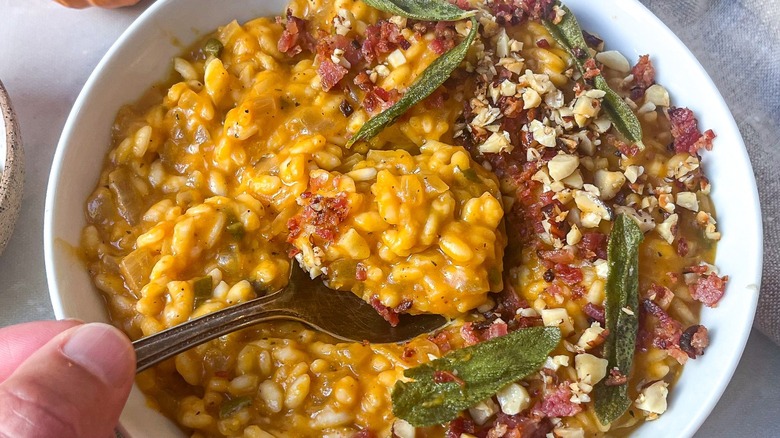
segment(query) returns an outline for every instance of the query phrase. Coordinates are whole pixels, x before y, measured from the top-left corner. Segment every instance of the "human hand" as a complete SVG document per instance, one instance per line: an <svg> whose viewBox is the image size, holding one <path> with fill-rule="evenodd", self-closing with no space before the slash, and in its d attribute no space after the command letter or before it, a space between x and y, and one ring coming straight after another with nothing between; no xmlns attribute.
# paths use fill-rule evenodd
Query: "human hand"
<svg viewBox="0 0 780 438"><path fill-rule="evenodd" d="M114 327L104 324L81 324L75 320L35 322L0 328L0 437L29 438L110 438L132 386L135 372L135 353L128 338Z"/></svg>
<svg viewBox="0 0 780 438"><path fill-rule="evenodd" d="M65 6L78 9L85 8L92 6L96 6L106 8L115 8L134 5L141 0L55 0L59 3Z"/></svg>

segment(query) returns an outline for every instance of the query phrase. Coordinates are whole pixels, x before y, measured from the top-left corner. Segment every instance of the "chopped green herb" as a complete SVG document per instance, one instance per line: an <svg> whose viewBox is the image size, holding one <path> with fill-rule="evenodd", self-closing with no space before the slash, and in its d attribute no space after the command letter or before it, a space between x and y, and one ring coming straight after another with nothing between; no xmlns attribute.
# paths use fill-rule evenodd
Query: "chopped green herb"
<svg viewBox="0 0 780 438"><path fill-rule="evenodd" d="M621 213L617 218L610 233L608 247L608 260L609 272L607 277L605 314L606 324L609 334L604 344L604 356L608 361L608 370L616 369L623 375L628 376L631 371L638 328L638 286L639 264L638 260L639 246L644 237L642 231L633 219ZM602 424L608 424L621 416L632 404L627 394L628 384L608 386L602 380L594 389L596 415Z"/></svg>
<svg viewBox="0 0 780 438"><path fill-rule="evenodd" d="M226 229L231 236L236 239L242 239L245 234L245 230L241 222L236 222L227 226Z"/></svg>
<svg viewBox="0 0 780 438"><path fill-rule="evenodd" d="M196 308L203 302L207 300L212 297L213 291L213 281L212 277L207 275L194 280L193 284L194 298L194 302L193 307Z"/></svg>
<svg viewBox="0 0 780 438"><path fill-rule="evenodd" d="M480 182L480 180L476 172L473 168L467 168L469 169L461 170L461 171L466 178L470 181L475 182Z"/></svg>
<svg viewBox="0 0 780 438"><path fill-rule="evenodd" d="M217 38L211 38L206 41L203 48L203 52L208 55L215 57L219 57L223 48L222 44Z"/></svg>
<svg viewBox="0 0 780 438"><path fill-rule="evenodd" d="M471 21L472 27L466 39L431 63L418 77L401 98L392 106L374 117L364 124L360 129L347 143L346 147L351 147L355 142L372 138L403 114L410 108L430 95L449 78L453 71L458 67L465 57L478 32L478 22L472 16Z"/></svg>
<svg viewBox="0 0 780 438"><path fill-rule="evenodd" d="M540 368L552 350L559 344L561 337L559 329L550 327L533 327L519 330L472 346L450 352L441 358L405 371L404 376L414 380L410 382L397 382L392 392L393 414L417 427L441 424L457 417L460 412L491 396L507 384L526 377Z"/></svg>
<svg viewBox="0 0 780 438"><path fill-rule="evenodd" d="M380 10L396 15L400 15L409 18L427 21L454 21L470 17L475 15L476 11L465 11L443 0L364 0L366 4Z"/></svg>
<svg viewBox="0 0 780 438"><path fill-rule="evenodd" d="M253 400L251 396L243 396L228 400L222 403L219 414L220 419L224 419L229 417L240 410L246 407L251 405Z"/></svg>
<svg viewBox="0 0 780 438"><path fill-rule="evenodd" d="M584 65L587 60L591 59L589 48L585 40L580 26L574 14L565 6L558 2L558 6L564 10L565 14L557 25L545 20L545 26L557 42L561 46L569 52L581 73L585 74L586 70ZM605 103L604 108L617 129L630 141L641 145L642 139L642 130L641 125L635 114L624 100L613 90L609 86L603 76L599 74L593 78L594 87L606 93L604 99Z"/></svg>

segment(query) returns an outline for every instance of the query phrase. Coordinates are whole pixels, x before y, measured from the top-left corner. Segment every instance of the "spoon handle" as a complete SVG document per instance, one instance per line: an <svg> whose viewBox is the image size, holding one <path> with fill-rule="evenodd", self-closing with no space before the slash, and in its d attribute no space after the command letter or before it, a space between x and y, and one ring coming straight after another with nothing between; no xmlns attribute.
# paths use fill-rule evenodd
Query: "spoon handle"
<svg viewBox="0 0 780 438"><path fill-rule="evenodd" d="M137 373L186 350L218 337L264 321L282 318L296 318L296 314L284 309L276 308L272 304L285 294L277 293L258 298L202 316L138 340L133 343L136 354Z"/></svg>

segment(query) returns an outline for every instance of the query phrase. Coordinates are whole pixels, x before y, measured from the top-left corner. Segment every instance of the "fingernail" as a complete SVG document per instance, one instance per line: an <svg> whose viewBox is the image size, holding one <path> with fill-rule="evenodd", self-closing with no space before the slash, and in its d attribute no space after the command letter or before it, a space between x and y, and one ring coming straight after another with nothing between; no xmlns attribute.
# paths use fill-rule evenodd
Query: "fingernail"
<svg viewBox="0 0 780 438"><path fill-rule="evenodd" d="M91 323L78 327L65 343L62 348L63 354L72 361L81 366L110 386L117 386L126 383L128 376L132 374L129 369L135 364L132 355L132 346L126 336L117 329L107 324Z"/></svg>

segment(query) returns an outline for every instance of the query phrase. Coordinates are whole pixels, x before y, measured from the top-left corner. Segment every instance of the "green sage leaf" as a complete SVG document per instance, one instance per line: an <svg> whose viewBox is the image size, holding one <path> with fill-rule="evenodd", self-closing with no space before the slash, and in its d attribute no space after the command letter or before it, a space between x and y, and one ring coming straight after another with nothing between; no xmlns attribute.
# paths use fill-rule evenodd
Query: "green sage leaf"
<svg viewBox="0 0 780 438"><path fill-rule="evenodd" d="M565 6L559 3L558 6L566 11L558 25L544 19L544 24L558 44L569 52L581 73L585 74L585 62L591 58L589 48L585 41L581 28L574 14ZM639 121L635 114L621 96L611 89L603 76L599 74L593 78L594 86L606 93L604 100L604 109L617 129L631 142L642 144L642 129Z"/></svg>
<svg viewBox="0 0 780 438"><path fill-rule="evenodd" d="M478 22L473 16L471 19L472 27L467 37L459 44L435 60L420 74L402 97L394 105L367 121L347 143L346 148L358 141L372 138L388 125L392 123L410 108L430 95L449 78L453 71L458 67L465 57L470 46L478 33Z"/></svg>
<svg viewBox="0 0 780 438"><path fill-rule="evenodd" d="M465 11L443 0L364 0L366 4L375 8L392 14L414 19L428 21L455 21L470 17L476 14L476 11Z"/></svg>
<svg viewBox="0 0 780 438"><path fill-rule="evenodd" d="M541 368L551 351L559 344L561 337L559 329L552 327L534 327L519 330L472 346L450 352L441 358L405 371L404 375L414 381L408 382L397 382L392 392L393 413L416 427L430 426L444 423L457 417L461 411L493 395L507 384L526 377ZM437 383L436 374L446 373L451 376L455 376L457 380Z"/></svg>
<svg viewBox="0 0 780 438"><path fill-rule="evenodd" d="M617 217L610 234L608 246L608 262L609 270L606 286L605 320L609 334L603 346L604 356L608 361L608 370L616 369L626 377L630 374L634 355L638 326L638 306L639 246L645 236L633 218L622 214ZM629 384L607 386L603 380L594 387L595 411L600 422L605 425L620 417L632 405L627 393Z"/></svg>

